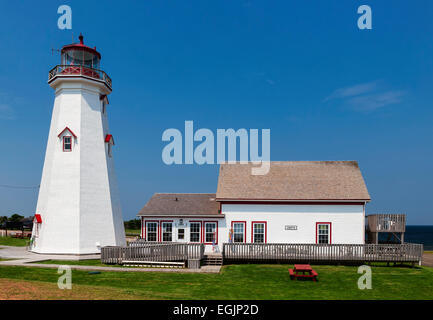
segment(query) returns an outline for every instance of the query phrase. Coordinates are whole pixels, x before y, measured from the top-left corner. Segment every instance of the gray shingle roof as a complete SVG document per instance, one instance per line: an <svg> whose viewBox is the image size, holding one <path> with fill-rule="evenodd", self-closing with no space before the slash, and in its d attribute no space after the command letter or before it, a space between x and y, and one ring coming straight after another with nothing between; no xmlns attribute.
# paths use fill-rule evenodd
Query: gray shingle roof
<svg viewBox="0 0 433 320"><path fill-rule="evenodd" d="M216 196L217 200L360 200L369 201L370 197L360 170L356 161L289 161L285 162L271 162L269 174L263 175L251 175L252 163L242 164L238 163L232 164L221 164L220 169Z"/></svg>
<svg viewBox="0 0 433 320"><path fill-rule="evenodd" d="M143 215L178 216L188 215L190 216L213 215L222 215L218 213L219 205L215 198L215 194L195 194L173 193L155 193L147 203L140 211L138 214L139 216Z"/></svg>

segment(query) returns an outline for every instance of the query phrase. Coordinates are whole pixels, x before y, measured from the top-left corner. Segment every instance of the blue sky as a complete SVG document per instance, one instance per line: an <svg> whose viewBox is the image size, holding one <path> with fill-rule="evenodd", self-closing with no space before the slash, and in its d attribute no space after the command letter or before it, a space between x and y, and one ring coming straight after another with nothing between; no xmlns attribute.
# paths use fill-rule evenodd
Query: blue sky
<svg viewBox="0 0 433 320"><path fill-rule="evenodd" d="M433 25L431 1L257 1L253 0L177 1L97 1L1 1L0 6L0 185L36 186L40 181L54 97L52 89L46 83L48 71L60 61L50 50L71 43L82 31L87 45L94 46L102 53L102 68L114 79L109 109L110 127L116 142L114 154L125 220L133 218L154 192L216 192L218 169L216 165L187 165L167 166L161 161L162 133L167 128L183 128L185 120L193 120L196 128L208 128L216 132L216 128L271 128L271 160L358 160L372 198L366 213L385 212L406 213L410 224L433 224L431 198L433 186L433 109ZM17 212L27 216L34 214L38 189L16 189L0 187L0 216ZM358 30L357 25L357 7L363 4L371 5L373 13L373 30ZM65 3L72 7L72 31L57 29L57 7Z"/></svg>

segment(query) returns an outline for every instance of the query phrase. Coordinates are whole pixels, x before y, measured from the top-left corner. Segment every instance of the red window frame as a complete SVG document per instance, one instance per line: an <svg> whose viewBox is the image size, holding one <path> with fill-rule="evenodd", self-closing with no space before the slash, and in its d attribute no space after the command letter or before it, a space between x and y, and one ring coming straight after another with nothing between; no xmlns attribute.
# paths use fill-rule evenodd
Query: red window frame
<svg viewBox="0 0 433 320"><path fill-rule="evenodd" d="M242 243L246 243L247 234L246 233L246 223L247 225L246 221L232 221L231 224L231 229L233 230L233 234L232 237L233 235L232 243L236 243L234 241L234 224L237 223L242 223L244 226L244 235L243 239L244 238ZM238 241L237 243L239 243Z"/></svg>
<svg viewBox="0 0 433 320"><path fill-rule="evenodd" d="M252 221L251 224L251 243L255 243L254 240L254 224L264 224L264 242L262 243L267 243L267 221Z"/></svg>
<svg viewBox="0 0 433 320"><path fill-rule="evenodd" d="M218 243L218 221L203 221L203 243L208 245L210 244L211 246L212 242L206 242L206 224L209 223L214 223L216 224L215 241L215 245L219 244Z"/></svg>
<svg viewBox="0 0 433 320"><path fill-rule="evenodd" d="M144 239L147 241L149 241L147 238L147 224L150 223L157 223L156 233L157 233L156 237L156 241L150 241L151 242L159 242L160 240L160 221L158 220L145 220L144 235Z"/></svg>
<svg viewBox="0 0 433 320"><path fill-rule="evenodd" d="M191 242L191 228L191 223L199 223L200 225L200 229L199 227L200 233L199 238L199 242L192 242L193 243L203 243L203 222L198 220L190 220L189 223L190 223L189 230L190 234L189 235L189 242Z"/></svg>
<svg viewBox="0 0 433 320"><path fill-rule="evenodd" d="M63 145L63 152L70 152L72 151L72 147L73 143L72 136L66 135L62 137ZM65 138L70 138L70 148L69 150L65 149Z"/></svg>
<svg viewBox="0 0 433 320"><path fill-rule="evenodd" d="M162 227L163 223L171 223L172 225L172 240L171 242L175 241L174 240L174 231L173 220L161 220L158 222L160 222L159 226L160 230L159 241L163 241L163 229Z"/></svg>
<svg viewBox="0 0 433 320"><path fill-rule="evenodd" d="M330 222L316 222L316 244L319 244L319 239L318 226L321 225L329 225L329 243L327 244L331 244L332 242L332 223Z"/></svg>

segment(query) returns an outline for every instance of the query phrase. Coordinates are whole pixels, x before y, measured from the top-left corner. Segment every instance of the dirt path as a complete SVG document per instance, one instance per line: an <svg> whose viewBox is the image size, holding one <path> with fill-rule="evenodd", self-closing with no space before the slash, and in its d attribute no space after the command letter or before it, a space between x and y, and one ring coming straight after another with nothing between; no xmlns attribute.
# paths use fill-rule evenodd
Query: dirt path
<svg viewBox="0 0 433 320"><path fill-rule="evenodd" d="M0 278L0 300L108 300L113 299L120 300L143 299L144 297L126 293L123 290L106 287L96 287L81 285L72 285L72 290L60 290L57 286L57 284L41 282L31 281L3 279Z"/></svg>
<svg viewBox="0 0 433 320"><path fill-rule="evenodd" d="M424 266L433 267L433 254L431 253L424 253L423 256L423 260L422 265Z"/></svg>

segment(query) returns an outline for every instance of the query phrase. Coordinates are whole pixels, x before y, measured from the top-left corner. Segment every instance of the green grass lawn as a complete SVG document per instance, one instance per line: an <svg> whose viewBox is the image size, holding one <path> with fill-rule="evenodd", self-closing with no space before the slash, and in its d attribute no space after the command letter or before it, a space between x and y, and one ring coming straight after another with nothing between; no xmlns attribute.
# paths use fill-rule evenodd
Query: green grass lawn
<svg viewBox="0 0 433 320"><path fill-rule="evenodd" d="M224 265L220 274L211 274L148 272L101 272L101 274L90 274L86 271L72 270L72 283L78 288L83 285L106 289L114 292L112 298L115 299L117 294L122 295L127 294L135 299L433 299L433 268L423 267L410 268L406 267L390 267L376 266L372 267L372 290L359 290L357 286L359 275L355 266L312 266L319 273L319 279L317 283L310 281L291 281L287 270L289 265L246 265ZM59 276L56 269L0 266L0 278L56 283Z"/></svg>
<svg viewBox="0 0 433 320"><path fill-rule="evenodd" d="M125 234L128 236L139 236L141 232L141 230L139 229L125 229Z"/></svg>
<svg viewBox="0 0 433 320"><path fill-rule="evenodd" d="M16 246L23 247L27 245L29 241L28 239L15 238L11 237L0 237L0 245L11 246Z"/></svg>

